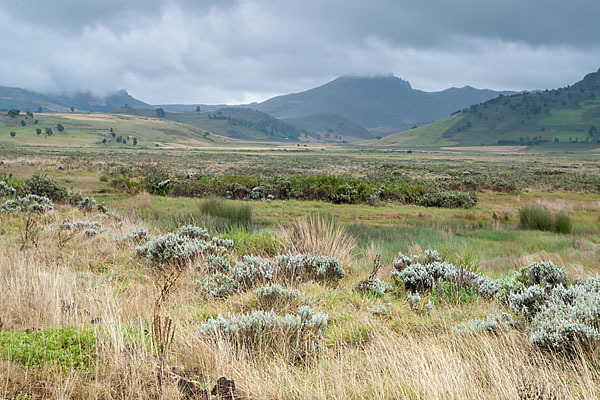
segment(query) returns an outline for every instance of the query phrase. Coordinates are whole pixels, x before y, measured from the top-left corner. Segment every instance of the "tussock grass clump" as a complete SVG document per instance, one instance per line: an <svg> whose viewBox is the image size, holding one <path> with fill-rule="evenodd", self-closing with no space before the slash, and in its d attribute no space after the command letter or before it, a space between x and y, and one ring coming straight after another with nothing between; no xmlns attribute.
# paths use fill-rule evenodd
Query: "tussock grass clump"
<svg viewBox="0 0 600 400"><path fill-rule="evenodd" d="M348 263L352 258L351 253L356 246L356 240L352 235L348 234L345 227L341 226L331 217L319 214L314 214L305 216L298 218L293 224L283 227L284 235L287 239L292 252L310 254L317 254L327 256L334 257Z"/></svg>
<svg viewBox="0 0 600 400"><path fill-rule="evenodd" d="M538 205L529 205L520 208L518 212L521 227L524 229L546 231L565 234L570 233L572 229L572 225L570 217L566 212L562 211L554 213L548 208Z"/></svg>
<svg viewBox="0 0 600 400"><path fill-rule="evenodd" d="M202 214L222 218L228 221L229 226L234 226L248 228L252 226L252 210L249 204L241 204L236 202L214 198L206 199L200 203L199 208Z"/></svg>

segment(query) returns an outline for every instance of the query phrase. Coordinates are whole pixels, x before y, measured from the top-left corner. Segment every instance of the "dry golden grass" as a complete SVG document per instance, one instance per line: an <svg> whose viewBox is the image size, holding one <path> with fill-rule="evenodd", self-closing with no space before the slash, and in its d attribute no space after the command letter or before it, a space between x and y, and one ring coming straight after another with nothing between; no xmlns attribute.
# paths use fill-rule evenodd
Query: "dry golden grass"
<svg viewBox="0 0 600 400"><path fill-rule="evenodd" d="M300 217L290 225L282 226L281 230L289 243L292 252L305 253L335 257L345 262L352 261L352 252L356 245L356 239L352 236L348 234L343 226L338 225L334 219L318 214L313 214Z"/></svg>
<svg viewBox="0 0 600 400"><path fill-rule="evenodd" d="M366 308L378 301L355 294L352 289L359 276L348 276L335 288L309 283L298 287L314 306L330 313L330 329L340 333L322 342L317 355L302 363L293 363L285 355L265 356L236 350L226 342L213 343L198 336L197 327L205 318L206 312L247 311L253 297L246 293L227 300L206 300L198 293L199 268L190 268L181 280L181 285L165 307L175 324L175 340L168 358L170 365L196 369L196 378L209 387L222 375L235 380L238 387L260 399L525 399L525 391L534 388L560 399L596 399L600 397L599 359L588 351L580 351L570 358L531 348L522 330L508 330L497 335L455 335L450 328L454 320L468 314L484 315L491 306L480 302L468 309L447 306L428 315L414 315L401 297L394 300L395 311L387 318L375 317ZM110 230L91 239L77 235L61 249L57 249L55 233L46 224L38 248L29 247L20 252L17 231L21 217L0 215L0 224L3 228L0 244L0 318L6 331L20 332L26 329L37 329L92 325L97 333L96 363L90 372L84 373L48 367L25 369L15 362L0 359L0 398L16 398L20 394L29 399L47 398L56 399L182 399L174 380L168 379L160 393L156 385L157 363L149 347L126 333L126 328L143 332L150 328L155 289L149 275L137 265L132 244L119 240L139 225L134 220L121 224L107 218L100 220ZM350 262L354 240L328 221L318 217L305 217L296 224L297 250L319 252L335 256L343 253ZM62 208L47 224L68 220L95 218L77 210ZM343 340L345 330L356 326L369 330L362 341Z"/></svg>

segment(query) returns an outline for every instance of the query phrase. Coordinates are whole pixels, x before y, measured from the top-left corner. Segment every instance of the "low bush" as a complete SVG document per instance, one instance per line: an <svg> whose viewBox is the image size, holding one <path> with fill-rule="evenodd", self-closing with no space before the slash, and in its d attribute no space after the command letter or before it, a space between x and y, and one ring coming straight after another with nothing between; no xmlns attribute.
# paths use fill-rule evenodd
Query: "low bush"
<svg viewBox="0 0 600 400"><path fill-rule="evenodd" d="M96 349L96 339L94 331L89 328L80 328L70 327L59 329L49 329L28 333L0 332L0 358L22 363L26 367L40 367L44 365L56 365L64 369L86 370L90 367L94 360Z"/></svg>
<svg viewBox="0 0 600 400"><path fill-rule="evenodd" d="M199 327L199 332L202 337L209 340L227 340L241 350L256 351L272 354L276 352L290 352L295 356L301 356L314 351L322 333L327 328L328 315L313 310L308 306L301 306L296 315L290 314L279 316L273 311L258 310L247 314L222 316L210 319Z"/></svg>
<svg viewBox="0 0 600 400"><path fill-rule="evenodd" d="M67 189L46 175L42 174L36 174L25 180L25 189L26 193L33 194L40 196L44 196L57 203L75 203L80 200L77 196L73 196L69 194Z"/></svg>
<svg viewBox="0 0 600 400"><path fill-rule="evenodd" d="M340 261L331 257L302 254L292 255L278 255L273 259L264 258L256 256L244 256L242 260L230 266L228 271L219 271L210 276L205 278L203 288L209 294L216 297L223 297L234 291L245 291L257 286L272 283L278 283L294 284L308 281L327 282L331 283L336 282L344 276L345 272Z"/></svg>
<svg viewBox="0 0 600 400"><path fill-rule="evenodd" d="M268 284L260 287L254 291L257 297L260 308L266 310L277 308L299 298L299 291L292 289L286 289L277 284Z"/></svg>
<svg viewBox="0 0 600 400"><path fill-rule="evenodd" d="M44 196L39 196L34 194L30 194L23 197L12 200L5 201L2 206L2 212L12 213L25 212L29 212L39 214L45 213L54 209L54 204L50 199Z"/></svg>

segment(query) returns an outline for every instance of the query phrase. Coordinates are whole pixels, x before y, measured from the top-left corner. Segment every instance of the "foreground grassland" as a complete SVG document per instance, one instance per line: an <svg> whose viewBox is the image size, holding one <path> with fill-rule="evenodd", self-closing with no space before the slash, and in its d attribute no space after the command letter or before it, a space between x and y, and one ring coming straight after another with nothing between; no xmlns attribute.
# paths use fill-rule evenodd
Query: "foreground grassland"
<svg viewBox="0 0 600 400"><path fill-rule="evenodd" d="M551 261L566 268L570 283L576 275L594 275L600 271L600 164L595 156L491 155L436 153L396 154L383 153L118 151L106 152L75 150L68 153L28 149L0 152L0 180L8 179L19 189L33 175L42 173L76 193L105 203L109 213L56 201L55 209L35 218L34 240L25 237L28 213L0 213L0 398L96 398L100 399L187 398L182 381L210 390L220 376L235 380L236 386L255 399L541 399L600 398L600 349L597 342L579 343L569 351L538 348L529 343L525 318L492 333L457 333L454 325L510 309L498 302L469 292L459 297L423 291L417 304L403 284L390 277L397 252L414 255L433 248L446 260L492 278L501 278L534 262ZM339 280L276 281L285 288L299 291L287 300L267 304L255 290L262 282L247 290L239 288L217 298L207 293L204 280L214 272L207 256L187 261L175 289L156 313L159 275L147 258L136 255L136 247L147 241L131 234L143 227L155 238L189 224L206 227L210 234L235 241L225 256L233 263L250 254L271 258L288 252L317 253L341 259L345 274ZM322 201L257 199L237 200L176 197L168 193L150 194L144 179L152 168L171 177L191 173L214 176L244 174L249 176L327 174L382 182L386 179L423 182L476 192L478 201L471 209L424 207L397 202L337 204ZM267 330L257 332L259 342L246 338L245 346L224 337L214 341L198 328L212 318L272 309L279 315L296 315L303 304L328 315L327 327L313 338L310 332L297 336L311 345L269 339ZM568 214L573 229L567 234L522 229L517 211L526 204ZM173 322L173 343L162 353L154 336L156 316ZM367 279L377 278L393 287L379 294L359 292L355 286ZM58 229L64 222L95 221L103 226L94 233ZM141 183L127 188L112 183L123 175ZM321 228L304 217L319 214Z"/></svg>

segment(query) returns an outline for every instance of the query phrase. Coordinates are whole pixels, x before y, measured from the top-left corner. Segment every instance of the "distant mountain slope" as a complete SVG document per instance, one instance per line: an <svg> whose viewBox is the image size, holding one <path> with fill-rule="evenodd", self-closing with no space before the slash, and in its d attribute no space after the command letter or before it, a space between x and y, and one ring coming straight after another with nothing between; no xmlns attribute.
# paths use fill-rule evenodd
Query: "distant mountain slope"
<svg viewBox="0 0 600 400"><path fill-rule="evenodd" d="M314 114L300 118L284 119L281 121L291 124L307 135L326 142L356 141L374 138L374 135L364 128L345 118L335 113L327 112L329 113L322 113Z"/></svg>
<svg viewBox="0 0 600 400"><path fill-rule="evenodd" d="M6 87L0 87L0 110L17 109L25 111L30 111L55 112L66 112L71 111L71 107L77 111L109 112L116 108L126 105L134 108L149 107L149 105L136 99L123 90L108 95L102 98L95 97L88 93L79 93L68 96L66 95L52 95L42 94L18 88Z"/></svg>
<svg viewBox="0 0 600 400"><path fill-rule="evenodd" d="M465 109L449 118L419 128L419 131L403 131L373 143L377 145L446 145L450 144L465 145L532 145L544 143L564 143L575 142L600 143L600 70L585 76L583 80L565 88L499 97Z"/></svg>
<svg viewBox="0 0 600 400"><path fill-rule="evenodd" d="M469 87L448 89L440 92L426 92L413 89L408 82L393 76L379 76L377 77L341 77L324 85L304 92L279 96L258 104L250 104L251 107L280 118L299 118L318 113L329 112L338 114L366 128L380 128L382 132L409 128L415 125L425 124L450 115L454 111L498 96L500 92L476 89Z"/></svg>
<svg viewBox="0 0 600 400"><path fill-rule="evenodd" d="M301 130L292 125L259 111L243 108L226 108L200 112L177 112L165 111L161 118L191 125L216 134L238 139L253 140L297 140ZM135 109L123 107L113 111L119 113L152 117L159 117L155 109Z"/></svg>
<svg viewBox="0 0 600 400"><path fill-rule="evenodd" d="M122 149L155 148L157 144L161 146L220 146L227 145L232 140L215 135L193 126L167 120L140 116L97 113L49 113L28 115L22 112L18 115L12 117L6 113L0 113L0 147L38 146L63 148L64 147L88 147L114 149Z"/></svg>

